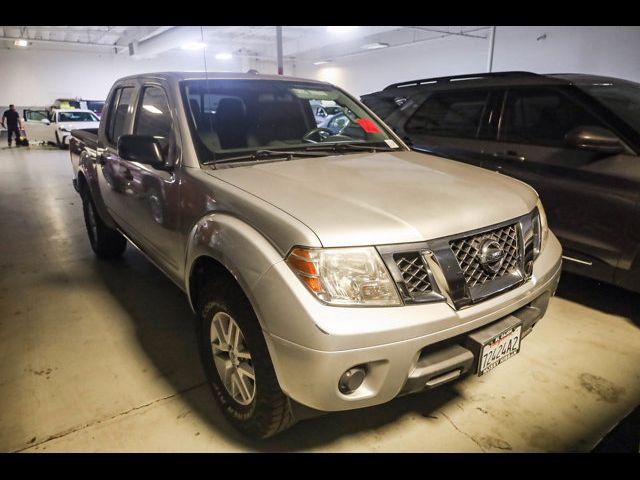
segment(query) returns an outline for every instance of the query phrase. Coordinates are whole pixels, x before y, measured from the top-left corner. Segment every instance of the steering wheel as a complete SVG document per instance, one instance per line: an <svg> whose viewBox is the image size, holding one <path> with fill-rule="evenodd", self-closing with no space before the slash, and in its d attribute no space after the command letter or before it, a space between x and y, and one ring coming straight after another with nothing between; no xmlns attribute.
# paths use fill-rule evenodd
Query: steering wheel
<svg viewBox="0 0 640 480"><path fill-rule="evenodd" d="M318 127L319 128L314 128L310 130L303 135L302 140L307 142L314 143L322 142L323 141L334 133L330 129L326 128ZM317 139L312 138L315 136Z"/></svg>

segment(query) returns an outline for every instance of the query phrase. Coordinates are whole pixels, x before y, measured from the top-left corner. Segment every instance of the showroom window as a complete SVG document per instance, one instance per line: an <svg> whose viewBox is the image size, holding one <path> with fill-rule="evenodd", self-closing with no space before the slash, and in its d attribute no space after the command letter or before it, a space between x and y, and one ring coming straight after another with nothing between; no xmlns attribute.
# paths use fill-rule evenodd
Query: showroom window
<svg viewBox="0 0 640 480"><path fill-rule="evenodd" d="M467 91L440 93L435 93L427 99L406 124L405 129L408 133L431 135L450 136L469 138L477 138L481 120L488 100L489 92L480 90L481 91Z"/></svg>
<svg viewBox="0 0 640 480"><path fill-rule="evenodd" d="M126 87L118 90L114 96L111 107L113 108L113 105L117 105L116 110L110 109L109 117L110 115L107 131L107 138L112 144L116 145L120 136L125 133L125 127L127 118L128 110L133 92L133 87Z"/></svg>
<svg viewBox="0 0 640 480"><path fill-rule="evenodd" d="M528 143L549 146L564 146L566 134L576 127L583 126L590 126L607 127L602 122L580 105L556 90L555 89L514 89L508 91L499 137L503 141Z"/></svg>
<svg viewBox="0 0 640 480"><path fill-rule="evenodd" d="M137 135L145 135L152 136L158 139L166 145L171 137L172 129L172 120L168 100L164 91L158 87L146 87L143 92L142 99L138 109L134 132Z"/></svg>

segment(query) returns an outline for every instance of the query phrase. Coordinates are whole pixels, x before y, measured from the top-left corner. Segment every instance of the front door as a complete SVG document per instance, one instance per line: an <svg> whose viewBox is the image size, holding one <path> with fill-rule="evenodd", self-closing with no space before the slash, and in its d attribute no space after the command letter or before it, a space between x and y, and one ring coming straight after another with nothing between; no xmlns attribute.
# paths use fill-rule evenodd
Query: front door
<svg viewBox="0 0 640 480"><path fill-rule="evenodd" d="M576 127L587 126L610 128L600 117L587 106L574 99L561 87L525 87L508 89L498 135L498 141L494 142L492 154L499 171L528 183L537 190L547 213L550 227L560 239L567 257L587 263L582 265L595 276L612 280L614 271L629 243L629 226L633 219L640 190L640 159L631 151L615 155L570 147L565 140L566 135Z"/></svg>
<svg viewBox="0 0 640 480"><path fill-rule="evenodd" d="M49 135L48 131L50 127L42 120L49 121L49 112L45 110L24 110L23 114L25 134L31 142L44 141L49 141Z"/></svg>

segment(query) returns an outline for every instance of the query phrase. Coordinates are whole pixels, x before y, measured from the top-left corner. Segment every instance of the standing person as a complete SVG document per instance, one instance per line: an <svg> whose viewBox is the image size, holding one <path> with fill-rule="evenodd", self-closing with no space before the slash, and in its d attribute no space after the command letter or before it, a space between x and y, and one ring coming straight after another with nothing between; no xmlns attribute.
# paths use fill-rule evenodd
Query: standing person
<svg viewBox="0 0 640 480"><path fill-rule="evenodd" d="M20 135L20 130L22 126L22 123L18 113L15 108L15 105L11 104L8 111L7 109L3 114L1 123L3 128L7 128L8 144L10 148L13 134L15 134L15 138L16 146L18 146L18 142ZM6 118L6 124L4 123Z"/></svg>

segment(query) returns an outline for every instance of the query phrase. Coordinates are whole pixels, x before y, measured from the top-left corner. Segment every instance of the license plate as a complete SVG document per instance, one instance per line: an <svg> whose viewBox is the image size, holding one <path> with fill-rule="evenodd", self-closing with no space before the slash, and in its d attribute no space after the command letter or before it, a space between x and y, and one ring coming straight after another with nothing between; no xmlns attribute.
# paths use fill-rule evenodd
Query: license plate
<svg viewBox="0 0 640 480"><path fill-rule="evenodd" d="M478 376L481 376L517 354L520 350L522 325L520 325L507 329L484 344L481 350L478 365Z"/></svg>

